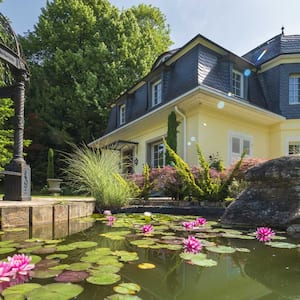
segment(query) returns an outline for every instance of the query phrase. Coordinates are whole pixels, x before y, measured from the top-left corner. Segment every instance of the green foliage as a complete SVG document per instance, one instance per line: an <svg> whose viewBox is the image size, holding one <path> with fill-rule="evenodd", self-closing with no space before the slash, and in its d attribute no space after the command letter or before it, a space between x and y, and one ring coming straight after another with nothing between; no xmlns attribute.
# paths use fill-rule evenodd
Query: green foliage
<svg viewBox="0 0 300 300"><path fill-rule="evenodd" d="M169 114L168 119L168 125L166 141L170 148L174 150L174 152L177 152L177 127L178 127L180 123L176 120L176 113L173 111ZM169 155L169 152L166 152L166 164L169 165L173 162L172 161Z"/></svg>
<svg viewBox="0 0 300 300"><path fill-rule="evenodd" d="M205 200L212 200L210 201L220 200L219 198L221 190L221 182L219 178L217 178L213 179L210 174L210 168L209 164L205 159L199 144L197 142L196 146L198 157L199 163L203 170L203 175L199 182L199 184L203 192L203 194L199 196L201 197Z"/></svg>
<svg viewBox="0 0 300 300"><path fill-rule="evenodd" d="M153 183L150 179L150 168L148 164L146 162L143 168L143 179L144 177L143 185L141 189L141 193L140 194L144 199L148 199L151 192L153 188Z"/></svg>
<svg viewBox="0 0 300 300"><path fill-rule="evenodd" d="M66 178L78 193L86 193L92 195L96 200L98 208L107 209L112 208L118 208L128 203L129 199L132 195L132 191L129 184L118 174L119 154L110 150L102 151L98 149L93 150L86 146L78 147L73 145L73 152L64 155L64 159L67 166L65 173L66 173Z"/></svg>
<svg viewBox="0 0 300 300"><path fill-rule="evenodd" d="M47 173L47 178L53 178L51 179L55 178L54 175L54 150L51 148L49 148L48 152L48 156Z"/></svg>
<svg viewBox="0 0 300 300"><path fill-rule="evenodd" d="M148 73L157 57L171 45L170 34L164 15L158 9L148 5L140 5L128 9L120 10L112 5L106 0L58 0L47 2L33 31L28 33L20 39L31 70L31 84L26 103L26 111L31 113L44 123L42 131L36 132L32 143L67 151L68 143L88 142L103 133L112 101L138 80ZM33 157L29 155L33 169L35 168L35 158L38 154L34 153Z"/></svg>
<svg viewBox="0 0 300 300"><path fill-rule="evenodd" d="M164 139L164 144L167 152L174 163L176 165L174 166L178 174L182 180L186 187L189 192L193 193L198 196L203 195L204 192L201 187L196 184L195 179L187 163L183 161L183 159L177 154L175 152L167 143Z"/></svg>
<svg viewBox="0 0 300 300"><path fill-rule="evenodd" d="M216 169L216 170L221 172L225 170L224 162L223 161L220 156L218 152L215 154L213 154L209 156L209 167L212 168Z"/></svg>
<svg viewBox="0 0 300 300"><path fill-rule="evenodd" d="M13 134L13 129L8 129L7 123L9 119L13 116L14 112L13 107L13 103L11 99L4 99L0 98L0 170L3 170L4 166L12 159Z"/></svg>

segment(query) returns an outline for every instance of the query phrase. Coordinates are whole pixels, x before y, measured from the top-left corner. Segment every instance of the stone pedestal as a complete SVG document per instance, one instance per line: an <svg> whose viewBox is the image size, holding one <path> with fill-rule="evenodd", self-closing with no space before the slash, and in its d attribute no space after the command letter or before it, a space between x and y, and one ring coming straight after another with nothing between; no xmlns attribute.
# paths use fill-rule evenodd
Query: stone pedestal
<svg viewBox="0 0 300 300"><path fill-rule="evenodd" d="M31 171L30 166L23 161L18 162L13 160L6 168L4 172L5 176L5 194L2 200L17 201L31 201Z"/></svg>

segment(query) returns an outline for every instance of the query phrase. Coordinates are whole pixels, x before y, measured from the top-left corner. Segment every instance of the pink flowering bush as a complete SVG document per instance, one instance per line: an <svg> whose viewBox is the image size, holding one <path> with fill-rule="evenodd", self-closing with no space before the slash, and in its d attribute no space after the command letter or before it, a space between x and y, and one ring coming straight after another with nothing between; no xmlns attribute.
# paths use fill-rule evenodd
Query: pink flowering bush
<svg viewBox="0 0 300 300"><path fill-rule="evenodd" d="M275 235L275 233L271 228L267 227L258 227L256 233L256 237L259 241L263 242L267 242L271 240Z"/></svg>
<svg viewBox="0 0 300 300"><path fill-rule="evenodd" d="M143 225L142 230L142 231L144 234L148 234L152 232L153 230L153 226L150 224L146 224L148 225Z"/></svg>
<svg viewBox="0 0 300 300"><path fill-rule="evenodd" d="M201 251L202 247L201 242L193 236L189 236L188 238L183 240L184 247L184 251L189 253L193 253L195 254Z"/></svg>

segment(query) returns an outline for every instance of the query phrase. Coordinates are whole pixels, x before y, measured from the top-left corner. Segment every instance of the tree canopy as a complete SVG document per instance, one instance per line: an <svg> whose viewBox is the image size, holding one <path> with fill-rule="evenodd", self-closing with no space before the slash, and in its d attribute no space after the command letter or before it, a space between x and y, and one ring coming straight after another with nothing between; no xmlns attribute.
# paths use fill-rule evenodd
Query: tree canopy
<svg viewBox="0 0 300 300"><path fill-rule="evenodd" d="M170 31L164 16L158 8L142 4L128 9L120 10L112 5L106 0L55 0L48 2L32 32L28 32L21 40L24 52L29 63L31 74L31 88L27 97L26 110L28 114L28 124L27 137L33 140L32 147L36 149L45 146L64 150L67 142L79 143L88 142L102 133L106 126L107 117L113 100L142 77L147 74L156 58L172 44L169 35ZM34 129L34 123L39 123L39 130ZM37 157L31 157L35 161Z"/></svg>

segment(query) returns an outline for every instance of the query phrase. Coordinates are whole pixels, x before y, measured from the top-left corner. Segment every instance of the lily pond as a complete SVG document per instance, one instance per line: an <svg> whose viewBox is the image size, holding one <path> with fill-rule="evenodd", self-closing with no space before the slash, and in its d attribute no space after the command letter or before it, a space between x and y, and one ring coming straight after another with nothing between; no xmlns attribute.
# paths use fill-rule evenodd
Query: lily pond
<svg viewBox="0 0 300 300"><path fill-rule="evenodd" d="M178 216L147 213L143 214L118 214L113 216L97 215L92 219L81 220L80 222L92 222L92 226L79 233L73 234L61 239L41 239L38 235L25 240L7 239L8 231L2 232L0 246L0 277L1 299L10 300L59 300L76 299L80 300L123 299L165 300L172 299L188 300L208 299L267 300L300 299L300 238L287 238L284 232L276 232L270 235L271 240L261 242L257 239L256 229L245 231L223 228L216 222L193 216ZM24 263L27 257L31 257L31 262ZM11 263L9 271L7 267L8 263Z"/></svg>

